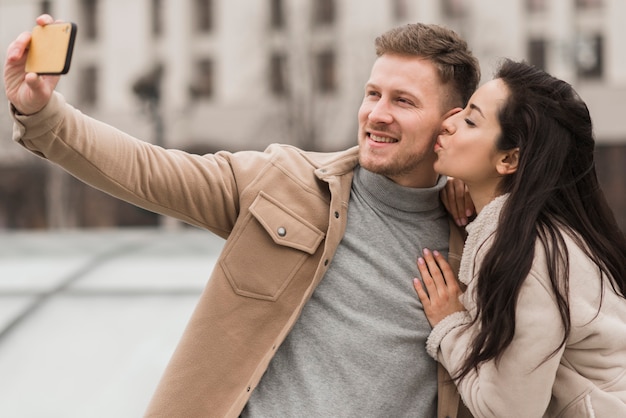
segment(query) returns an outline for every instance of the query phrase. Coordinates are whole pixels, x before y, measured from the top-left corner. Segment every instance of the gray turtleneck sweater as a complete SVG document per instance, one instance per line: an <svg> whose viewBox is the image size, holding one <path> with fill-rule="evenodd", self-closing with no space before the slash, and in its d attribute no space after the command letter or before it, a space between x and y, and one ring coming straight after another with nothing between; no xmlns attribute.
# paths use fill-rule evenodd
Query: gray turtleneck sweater
<svg viewBox="0 0 626 418"><path fill-rule="evenodd" d="M449 235L449 227L445 211L439 199L439 192L445 184L445 178L440 178L436 186L428 189L417 189L401 187L384 177L357 167L351 192L346 233L324 278L305 307L294 328L279 349L243 413L242 417L434 417L436 413L437 373L436 362L425 352L425 343L431 329L412 284L412 278L417 276L416 258L424 247L447 254Z"/></svg>

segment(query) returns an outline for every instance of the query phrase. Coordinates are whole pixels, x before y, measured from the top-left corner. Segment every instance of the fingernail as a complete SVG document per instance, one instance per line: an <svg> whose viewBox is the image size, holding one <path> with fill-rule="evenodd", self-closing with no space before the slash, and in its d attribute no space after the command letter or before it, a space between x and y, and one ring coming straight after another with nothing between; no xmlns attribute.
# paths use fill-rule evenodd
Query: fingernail
<svg viewBox="0 0 626 418"><path fill-rule="evenodd" d="M439 256L440 254L438 251L434 250L433 253L434 256Z"/></svg>
<svg viewBox="0 0 626 418"><path fill-rule="evenodd" d="M456 219L456 221L455 221L458 226L463 226L463 223L461 219Z"/></svg>
<svg viewBox="0 0 626 418"><path fill-rule="evenodd" d="M468 217L472 216L473 212L469 209L466 209L466 216Z"/></svg>
<svg viewBox="0 0 626 418"><path fill-rule="evenodd" d="M419 257L417 261L419 263L417 264L424 265L425 263L425 262L423 258L421 257Z"/></svg>
<svg viewBox="0 0 626 418"><path fill-rule="evenodd" d="M425 255L429 255L430 251L426 248L423 249L423 254Z"/></svg>

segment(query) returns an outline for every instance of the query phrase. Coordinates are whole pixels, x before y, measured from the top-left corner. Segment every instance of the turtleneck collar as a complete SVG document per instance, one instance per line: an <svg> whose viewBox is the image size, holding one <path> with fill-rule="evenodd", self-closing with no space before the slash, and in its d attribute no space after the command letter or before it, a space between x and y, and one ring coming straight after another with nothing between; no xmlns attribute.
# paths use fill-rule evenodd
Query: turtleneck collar
<svg viewBox="0 0 626 418"><path fill-rule="evenodd" d="M378 207L385 206L406 212L423 212L435 210L442 206L439 196L440 191L444 188L447 180L446 176L440 176L435 186L428 188L412 188L401 186L397 184L385 176L371 172L358 165L355 171L354 182L359 191L367 195L374 202L378 202Z"/></svg>

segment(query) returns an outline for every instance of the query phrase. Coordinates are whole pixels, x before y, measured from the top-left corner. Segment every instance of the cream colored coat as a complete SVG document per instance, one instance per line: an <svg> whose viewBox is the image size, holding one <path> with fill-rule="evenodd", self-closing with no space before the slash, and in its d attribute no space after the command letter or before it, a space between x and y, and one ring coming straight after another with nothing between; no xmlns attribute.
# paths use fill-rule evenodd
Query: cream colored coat
<svg viewBox="0 0 626 418"><path fill-rule="evenodd" d="M119 198L152 211L177 218L213 232L227 240L218 262L148 408L147 417L181 418L204 417L237 417L261 378L278 347L293 326L303 307L322 278L344 234L353 171L357 161L357 148L337 153L308 153L289 146L272 145L264 152L221 153L200 156L165 150L135 139L104 124L88 118L66 104L60 95L55 94L46 108L37 114L27 117L15 115L14 139L28 149L56 163L87 183ZM457 417L459 399L454 384L444 383L445 371L440 369L438 417ZM458 267L463 241L458 229L451 228L450 260Z"/></svg>
<svg viewBox="0 0 626 418"><path fill-rule="evenodd" d="M578 418L609 418L626 417L626 300L616 295L605 279L601 309L599 303L601 296L599 270L575 243L565 234L570 263L570 291L569 295L572 329L565 345L549 358L562 340L564 332L549 280L544 250L540 242L536 245L534 261L531 270L520 291L516 314L516 327L514 339L503 355L498 366L491 362L482 365L478 373L472 373L459 383L459 390L464 401L476 417L519 418L547 417ZM477 268L491 244L499 213L506 196L501 196L487 206L469 226L459 277L468 287L462 299L470 314L474 314L476 306L472 296ZM470 333L461 331L460 325L467 320L456 314L445 319L436 326L429 338L429 353L437 353L439 361L453 374L458 370L469 343Z"/></svg>

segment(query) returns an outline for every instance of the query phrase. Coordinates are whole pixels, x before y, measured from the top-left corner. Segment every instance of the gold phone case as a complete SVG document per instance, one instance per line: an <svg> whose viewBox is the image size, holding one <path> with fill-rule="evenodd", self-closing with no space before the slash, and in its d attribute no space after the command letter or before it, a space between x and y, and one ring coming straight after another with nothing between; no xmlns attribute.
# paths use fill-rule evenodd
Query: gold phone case
<svg viewBox="0 0 626 418"><path fill-rule="evenodd" d="M54 74L52 75L66 74L69 70L76 33L76 24L69 22L65 23L56 23L43 26L38 25L33 28L31 40L25 66L26 72L34 72L40 74Z"/></svg>

